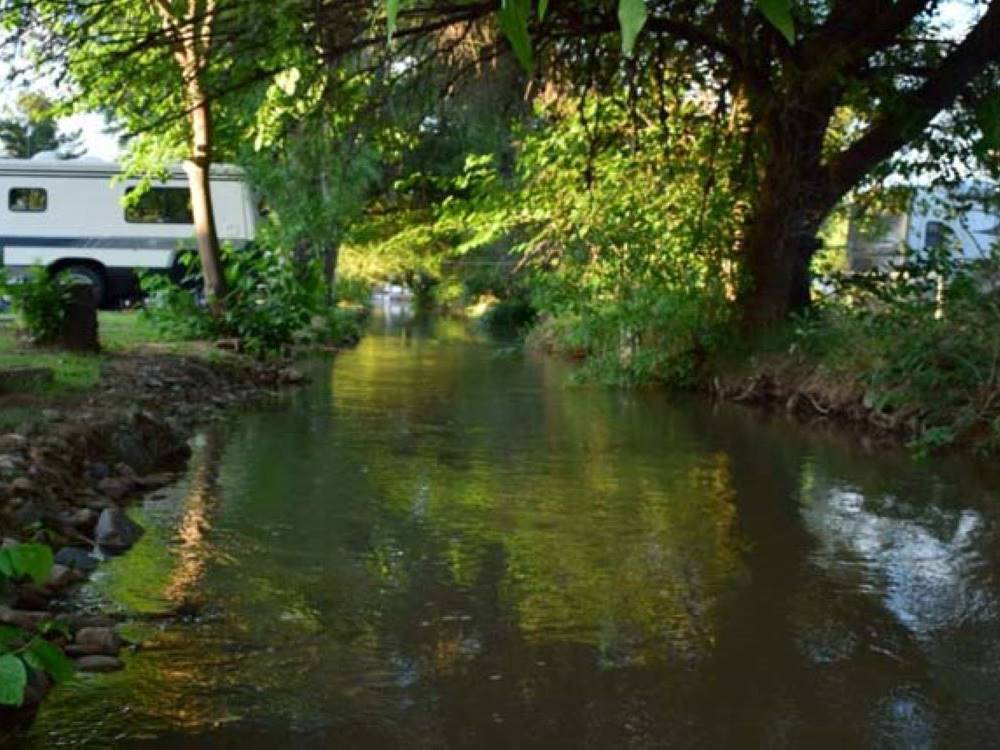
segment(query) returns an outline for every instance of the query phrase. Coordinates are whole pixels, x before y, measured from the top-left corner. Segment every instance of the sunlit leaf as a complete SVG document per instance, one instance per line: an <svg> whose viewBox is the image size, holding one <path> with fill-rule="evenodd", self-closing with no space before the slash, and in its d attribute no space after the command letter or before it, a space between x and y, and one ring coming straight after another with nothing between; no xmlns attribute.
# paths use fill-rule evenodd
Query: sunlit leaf
<svg viewBox="0 0 1000 750"><path fill-rule="evenodd" d="M386 16L387 40L391 42L393 34L396 30L400 3L400 0L386 0Z"/></svg>
<svg viewBox="0 0 1000 750"><path fill-rule="evenodd" d="M533 70L534 64L532 45L528 29L528 25L531 7L531 0L503 0L500 12L500 25L522 67L529 72Z"/></svg>
<svg viewBox="0 0 1000 750"><path fill-rule="evenodd" d="M540 21L544 20L547 10L549 4L548 0L539 0L538 9L538 18Z"/></svg>
<svg viewBox="0 0 1000 750"><path fill-rule="evenodd" d="M645 0L619 0L618 17L620 25L622 38L622 52L627 57L631 57L637 37L647 21L648 13Z"/></svg>
<svg viewBox="0 0 1000 750"><path fill-rule="evenodd" d="M762 15L785 37L790 44L795 44L795 32L794 23L791 12L791 0L757 0L757 6Z"/></svg>
<svg viewBox="0 0 1000 750"><path fill-rule="evenodd" d="M11 706L20 706L23 700L24 692L27 682L27 672L23 662L17 657L11 654L0 655L0 704Z"/></svg>

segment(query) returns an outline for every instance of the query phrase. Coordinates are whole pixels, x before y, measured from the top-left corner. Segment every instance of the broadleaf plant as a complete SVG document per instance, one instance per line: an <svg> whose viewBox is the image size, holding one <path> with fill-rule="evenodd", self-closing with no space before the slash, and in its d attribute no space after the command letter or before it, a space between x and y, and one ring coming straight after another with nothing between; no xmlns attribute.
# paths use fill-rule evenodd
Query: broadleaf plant
<svg viewBox="0 0 1000 750"><path fill-rule="evenodd" d="M622 38L622 54L631 58L637 37L646 23L648 16L648 12L645 0L620 0L618 8L618 17L620 25Z"/></svg>
<svg viewBox="0 0 1000 750"><path fill-rule="evenodd" d="M791 0L757 0L757 6L762 15L783 35L790 45L795 45L795 31L794 22L791 12Z"/></svg>
<svg viewBox="0 0 1000 750"><path fill-rule="evenodd" d="M19 706L23 703L29 668L47 673L57 684L70 678L74 671L73 662L56 646L40 635L32 635L19 627L8 625L0 625L0 705ZM48 546L36 543L19 543L0 549L0 580L14 581L28 579L42 585L50 578L54 555Z"/></svg>

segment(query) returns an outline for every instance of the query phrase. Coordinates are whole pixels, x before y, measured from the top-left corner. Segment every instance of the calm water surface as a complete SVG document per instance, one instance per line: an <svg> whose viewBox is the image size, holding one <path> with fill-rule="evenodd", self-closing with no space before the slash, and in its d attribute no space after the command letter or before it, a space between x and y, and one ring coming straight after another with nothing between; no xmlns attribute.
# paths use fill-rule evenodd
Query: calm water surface
<svg viewBox="0 0 1000 750"><path fill-rule="evenodd" d="M908 459L757 415L664 397L569 386L564 364L516 353L471 337L459 325L378 327L358 348L317 369L315 383L284 406L241 415L201 436L187 480L135 512L149 531L134 552L104 567L91 594L110 599L137 618L130 632L145 643L120 674L81 677L57 691L19 744L25 747L281 748L286 747L986 747L1000 738L1000 502L995 487L970 464L919 466ZM182 620L156 617L181 607Z"/></svg>

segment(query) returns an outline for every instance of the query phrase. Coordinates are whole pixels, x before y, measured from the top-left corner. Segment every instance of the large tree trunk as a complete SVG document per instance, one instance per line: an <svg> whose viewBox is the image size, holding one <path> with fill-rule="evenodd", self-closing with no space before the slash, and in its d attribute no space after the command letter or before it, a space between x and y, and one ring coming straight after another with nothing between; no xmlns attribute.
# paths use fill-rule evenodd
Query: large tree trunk
<svg viewBox="0 0 1000 750"><path fill-rule="evenodd" d="M739 301L744 328L750 332L762 331L784 320L791 314L804 309L810 305L810 261L821 244L817 237L818 229L837 201L822 163L822 143L833 107L822 102L792 96L767 103L760 125L766 149L743 235L744 266L747 277Z"/></svg>
<svg viewBox="0 0 1000 750"><path fill-rule="evenodd" d="M745 328L750 331L760 331L783 321L791 314L807 308L811 301L811 284L810 263L815 252L821 244L817 237L818 230L833 204L808 175L799 175L792 179L765 179L754 202L751 219L745 233L745 268L748 279L739 301Z"/></svg>
<svg viewBox="0 0 1000 750"><path fill-rule="evenodd" d="M223 310L226 288L221 263L219 241L214 216L210 180L210 170L212 158L212 123L210 107L206 101L202 100L192 110L191 116L192 136L192 156L184 165L189 180L196 237L206 296L210 306L217 314Z"/></svg>

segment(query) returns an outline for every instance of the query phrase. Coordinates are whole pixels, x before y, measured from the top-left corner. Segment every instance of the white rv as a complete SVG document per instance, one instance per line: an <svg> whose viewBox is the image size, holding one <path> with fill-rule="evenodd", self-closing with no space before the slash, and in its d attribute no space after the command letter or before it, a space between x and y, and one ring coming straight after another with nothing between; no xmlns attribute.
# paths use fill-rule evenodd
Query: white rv
<svg viewBox="0 0 1000 750"><path fill-rule="evenodd" d="M68 271L92 284L99 303L105 306L137 292L135 270L156 269L175 272L180 248L193 246L193 223L187 178L180 168L173 169L165 182L158 182L127 208L122 198L136 186L136 181L114 179L121 171L114 163L89 159L59 160L37 156L32 160L0 159L0 213L0 258L10 277L17 278L33 266L42 266L53 272ZM238 168L222 166L212 169L211 185L215 217L220 241L241 245L253 239L257 214L253 198Z"/></svg>
<svg viewBox="0 0 1000 750"><path fill-rule="evenodd" d="M852 221L848 233L847 256L849 270L857 272L887 269L890 264L901 260L908 253L925 251L941 247L951 248L960 260L969 261L986 258L1000 240L1000 187L984 183L969 183L952 192L917 190L905 213L877 217L864 222Z"/></svg>

